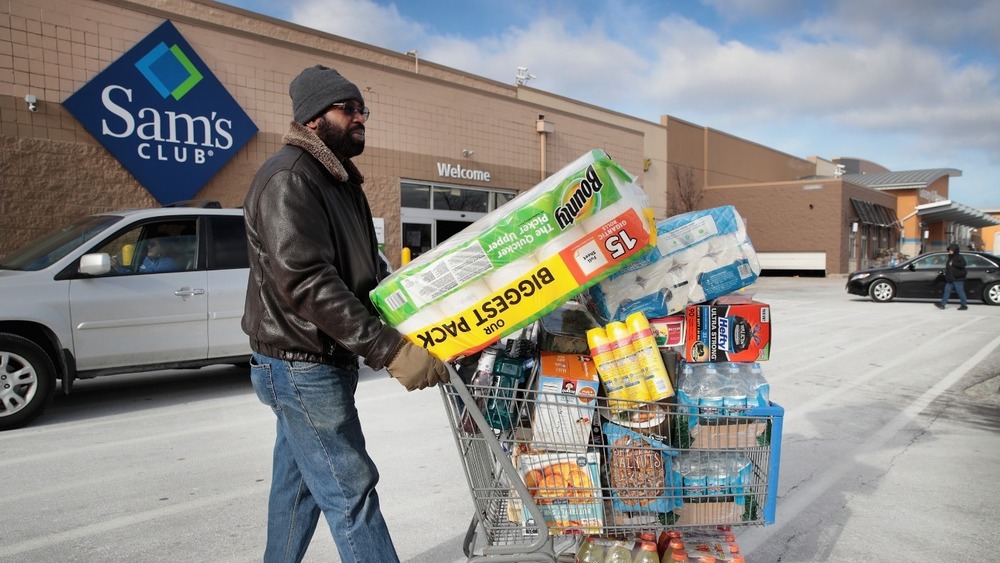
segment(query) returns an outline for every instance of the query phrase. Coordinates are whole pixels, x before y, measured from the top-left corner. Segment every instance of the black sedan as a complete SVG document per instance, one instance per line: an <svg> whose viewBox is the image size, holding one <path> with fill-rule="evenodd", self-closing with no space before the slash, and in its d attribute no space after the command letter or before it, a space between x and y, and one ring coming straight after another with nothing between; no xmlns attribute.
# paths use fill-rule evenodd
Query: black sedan
<svg viewBox="0 0 1000 563"><path fill-rule="evenodd" d="M868 296L875 302L889 302L896 298L941 299L944 287L944 269L949 254L944 251L923 254L895 266L869 269L850 273L845 289L850 294ZM980 299L990 305L1000 305L1000 256L982 252L965 251L961 253L967 263L967 277L965 283L965 292L970 300ZM952 297L958 298L953 292Z"/></svg>

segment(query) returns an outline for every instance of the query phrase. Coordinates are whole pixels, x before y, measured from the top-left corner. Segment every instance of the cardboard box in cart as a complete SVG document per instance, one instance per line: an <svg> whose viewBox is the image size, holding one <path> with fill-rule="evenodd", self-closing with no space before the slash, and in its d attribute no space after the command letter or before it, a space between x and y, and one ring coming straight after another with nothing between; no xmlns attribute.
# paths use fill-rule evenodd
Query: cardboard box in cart
<svg viewBox="0 0 1000 563"><path fill-rule="evenodd" d="M539 394L533 417L533 445L541 450L585 453L591 436L591 427L595 411L599 380L594 364L589 356L542 351L539 360L538 388Z"/></svg>
<svg viewBox="0 0 1000 563"><path fill-rule="evenodd" d="M685 344L684 349L685 360L689 362L748 362L768 360L770 350L770 306L745 296L733 295L718 298L709 304L691 305L686 308Z"/></svg>

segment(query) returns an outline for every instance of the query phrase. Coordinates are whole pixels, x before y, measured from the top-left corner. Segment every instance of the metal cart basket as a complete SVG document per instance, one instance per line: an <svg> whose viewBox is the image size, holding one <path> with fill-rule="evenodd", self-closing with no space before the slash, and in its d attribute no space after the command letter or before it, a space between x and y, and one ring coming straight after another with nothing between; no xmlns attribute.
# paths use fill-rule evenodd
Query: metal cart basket
<svg viewBox="0 0 1000 563"><path fill-rule="evenodd" d="M467 383L452 369L450 383L442 386L442 393L475 508L464 546L468 562L557 562L559 553L575 546L581 536L591 534L628 539L642 533L690 527L763 525L773 523L777 491L783 409L775 404L764 407L731 406L710 408L665 402L609 401L583 389L537 389L534 373L522 383L478 385Z"/></svg>

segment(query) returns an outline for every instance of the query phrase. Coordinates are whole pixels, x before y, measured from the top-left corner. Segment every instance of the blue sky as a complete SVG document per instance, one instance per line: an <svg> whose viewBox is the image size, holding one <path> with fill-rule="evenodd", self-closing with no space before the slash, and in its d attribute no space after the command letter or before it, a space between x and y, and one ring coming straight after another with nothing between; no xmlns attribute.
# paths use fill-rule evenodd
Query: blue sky
<svg viewBox="0 0 1000 563"><path fill-rule="evenodd" d="M421 59L511 84L520 66L535 76L528 86L656 122L665 114L735 135L801 157L860 157L894 170L958 168L964 175L951 179L951 200L982 209L1000 209L1000 3L995 0L816 0L576 0L398 0L224 0L228 4L387 49L405 52L417 48Z"/></svg>

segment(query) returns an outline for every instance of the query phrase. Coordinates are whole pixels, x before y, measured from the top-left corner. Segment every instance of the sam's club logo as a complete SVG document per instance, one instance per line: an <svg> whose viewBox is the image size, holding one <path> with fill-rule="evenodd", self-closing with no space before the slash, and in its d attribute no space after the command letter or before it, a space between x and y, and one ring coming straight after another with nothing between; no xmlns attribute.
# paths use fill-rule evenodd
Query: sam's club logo
<svg viewBox="0 0 1000 563"><path fill-rule="evenodd" d="M191 199L259 130L168 20L66 100L63 106L162 203Z"/></svg>

